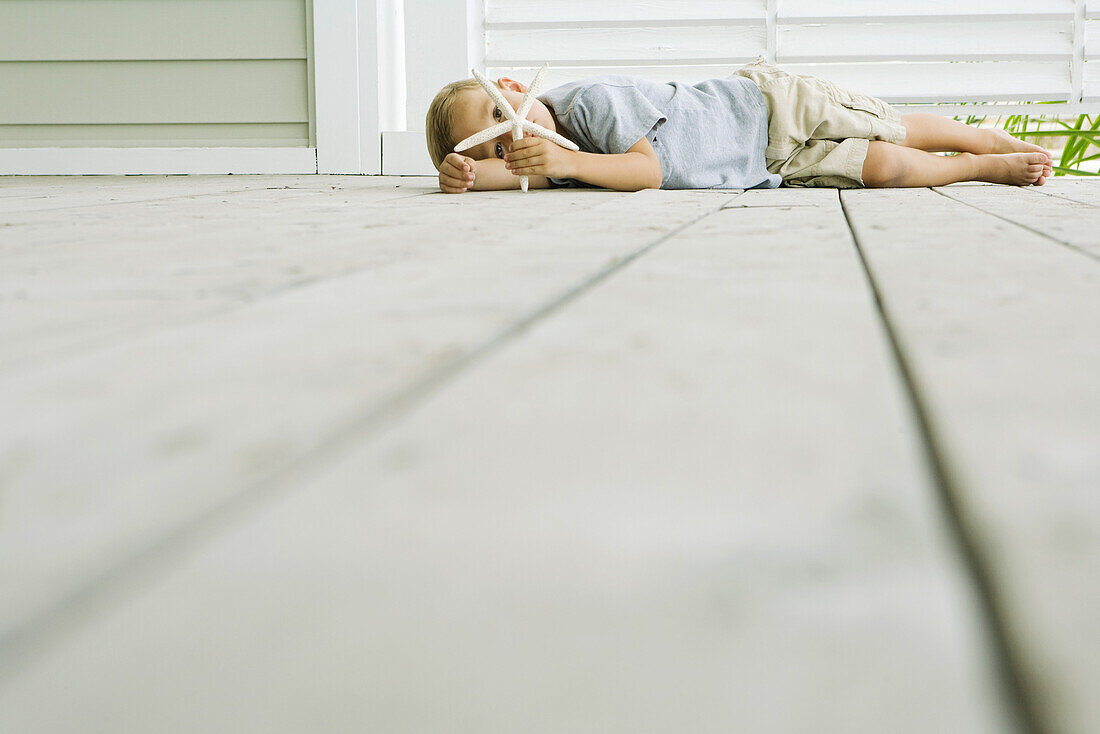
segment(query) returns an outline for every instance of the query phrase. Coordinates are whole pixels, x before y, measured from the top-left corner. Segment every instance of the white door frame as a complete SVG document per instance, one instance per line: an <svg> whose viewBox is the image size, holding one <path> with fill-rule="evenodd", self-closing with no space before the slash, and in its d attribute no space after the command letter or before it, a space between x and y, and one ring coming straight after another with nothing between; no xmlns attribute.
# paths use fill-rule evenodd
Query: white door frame
<svg viewBox="0 0 1100 734"><path fill-rule="evenodd" d="M379 126L379 82L377 0L313 0L314 54L317 144L315 172L330 174L381 174L381 138Z"/></svg>

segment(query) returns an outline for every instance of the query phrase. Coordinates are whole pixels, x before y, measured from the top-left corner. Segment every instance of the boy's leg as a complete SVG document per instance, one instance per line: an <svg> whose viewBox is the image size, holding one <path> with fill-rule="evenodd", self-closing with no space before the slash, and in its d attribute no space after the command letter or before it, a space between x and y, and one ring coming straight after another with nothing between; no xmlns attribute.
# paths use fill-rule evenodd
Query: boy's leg
<svg viewBox="0 0 1100 734"><path fill-rule="evenodd" d="M921 113L901 115L901 121L906 130L907 136L900 144L904 146L931 152L967 152L975 154L1004 154L1018 152L1032 152L1050 155L1042 147L1021 141L1002 130L979 129L940 115Z"/></svg>
<svg viewBox="0 0 1100 734"><path fill-rule="evenodd" d="M963 153L950 157L940 156L918 149L881 141L870 141L862 172L864 185L868 187L916 187L939 186L957 182L975 180L1018 185L1045 184L1047 160L1042 153L979 154Z"/></svg>

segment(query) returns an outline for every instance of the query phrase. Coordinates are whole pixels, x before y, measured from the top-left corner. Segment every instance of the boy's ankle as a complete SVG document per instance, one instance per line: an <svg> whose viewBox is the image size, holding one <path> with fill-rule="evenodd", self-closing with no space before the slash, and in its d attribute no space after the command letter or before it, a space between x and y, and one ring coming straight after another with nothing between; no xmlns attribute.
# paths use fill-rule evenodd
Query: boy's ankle
<svg viewBox="0 0 1100 734"><path fill-rule="evenodd" d="M955 158L966 165L967 169L968 180L978 180L982 172L982 163L980 155L967 152L961 152L956 154Z"/></svg>

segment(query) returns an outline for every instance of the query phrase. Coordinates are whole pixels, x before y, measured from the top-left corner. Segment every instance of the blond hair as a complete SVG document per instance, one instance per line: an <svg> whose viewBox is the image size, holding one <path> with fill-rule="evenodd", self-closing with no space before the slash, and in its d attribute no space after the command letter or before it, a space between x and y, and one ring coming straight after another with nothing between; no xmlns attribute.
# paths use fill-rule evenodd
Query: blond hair
<svg viewBox="0 0 1100 734"><path fill-rule="evenodd" d="M425 127L428 151L434 165L438 169L457 141L453 137L453 108L459 92L466 90L479 88L478 82L473 77L450 83L443 87L431 102L426 116Z"/></svg>

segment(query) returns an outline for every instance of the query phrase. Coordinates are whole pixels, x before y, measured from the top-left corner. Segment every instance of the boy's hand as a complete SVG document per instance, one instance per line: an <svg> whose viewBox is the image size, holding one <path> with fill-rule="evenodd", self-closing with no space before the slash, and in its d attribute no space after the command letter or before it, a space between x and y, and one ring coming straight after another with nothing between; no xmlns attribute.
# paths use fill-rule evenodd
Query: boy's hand
<svg viewBox="0 0 1100 734"><path fill-rule="evenodd" d="M473 186L476 175L476 161L472 158L452 152L448 154L440 166L439 175L439 186L446 193L463 193Z"/></svg>
<svg viewBox="0 0 1100 734"><path fill-rule="evenodd" d="M558 178L573 178L575 174L575 153L541 137L531 136L512 142L504 158L508 170L515 175L537 175Z"/></svg>

